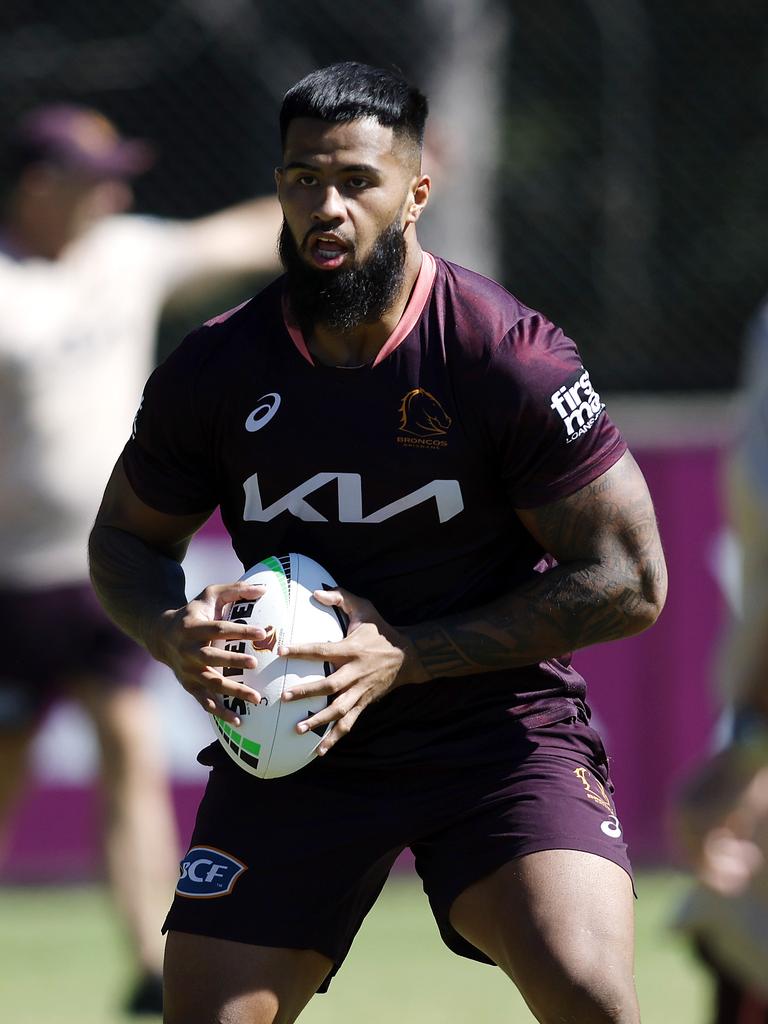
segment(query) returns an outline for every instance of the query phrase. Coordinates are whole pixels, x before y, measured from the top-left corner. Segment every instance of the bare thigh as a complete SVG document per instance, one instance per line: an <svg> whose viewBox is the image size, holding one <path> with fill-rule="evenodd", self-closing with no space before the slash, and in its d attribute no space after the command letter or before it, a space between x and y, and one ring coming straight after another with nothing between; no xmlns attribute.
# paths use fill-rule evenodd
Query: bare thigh
<svg viewBox="0 0 768 1024"><path fill-rule="evenodd" d="M333 967L328 958L312 950L272 948L172 931L167 936L164 976L164 1024L292 1024Z"/></svg>
<svg viewBox="0 0 768 1024"><path fill-rule="evenodd" d="M634 945L634 898L630 878L620 866L593 854L568 850L554 850L530 854L513 861L466 889L452 904L450 919L457 931L497 963L516 984L538 1021L548 1024L639 1024L639 1015L633 977Z"/></svg>
<svg viewBox="0 0 768 1024"><path fill-rule="evenodd" d="M0 731L0 861L2 861L5 851L9 821L22 794L27 774L29 752L35 728L25 727L16 731Z"/></svg>
<svg viewBox="0 0 768 1024"><path fill-rule="evenodd" d="M107 783L131 770L160 775L164 769L159 722L159 710L145 691L139 686L111 686L107 680L82 677L68 681L67 691L89 717L96 731L102 757L102 771L106 776Z"/></svg>

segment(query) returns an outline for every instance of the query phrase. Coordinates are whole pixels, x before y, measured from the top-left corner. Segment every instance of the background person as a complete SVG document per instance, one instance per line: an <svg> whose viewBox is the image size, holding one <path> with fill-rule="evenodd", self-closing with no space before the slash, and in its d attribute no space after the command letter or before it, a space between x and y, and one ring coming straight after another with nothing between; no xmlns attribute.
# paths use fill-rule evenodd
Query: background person
<svg viewBox="0 0 768 1024"><path fill-rule="evenodd" d="M328 67L301 80L287 93L282 106L283 162L276 175L285 221L280 239L286 278L190 335L149 381L135 430L110 480L91 539L93 581L112 616L168 665L203 707L238 727L222 695L259 700L234 674L254 659L210 644L213 638L264 639L264 630L220 621L222 602L262 593L243 584L215 585L187 604L181 563L188 539L219 504L243 565L289 548L315 556L368 602L344 590L316 597L350 615L349 636L335 644L281 650L334 664L328 680L294 687L294 697L313 690L331 697L327 708L298 725L299 731L332 722L318 759L297 774L266 782L238 770L216 742L199 756L213 768L167 925L166 1010L168 1022L289 1022L336 971L401 848L411 846L443 938L453 952L503 967L540 1021L636 1023L639 1019L633 980L633 898L627 858L601 740L588 724L584 680L570 667L569 649L638 632L654 622L664 602L666 574L651 502L642 476L601 402L571 340L492 281L422 251L415 230L431 190L419 160L427 102L417 89L389 72L353 63ZM255 403L252 381L282 400L256 432L246 428ZM425 394L424 417L401 417L405 399Z"/></svg>
<svg viewBox="0 0 768 1024"><path fill-rule="evenodd" d="M728 741L688 779L679 800L679 829L698 882L679 913L677 924L689 932L714 981L713 1024L768 1024L768 741L768 308L766 304L754 319L746 338L742 396L743 412L740 434L726 461L726 487L728 517L738 544L738 587L731 625L725 636L718 659L718 674L727 708Z"/></svg>
<svg viewBox="0 0 768 1024"><path fill-rule="evenodd" d="M26 775L30 743L51 700L64 695L74 698L92 721L98 737L105 804L104 833L108 880L134 948L139 977L127 1005L135 1012L160 1010L162 944L159 928L177 863L176 833L152 708L138 683L146 665L145 654L108 621L91 592L87 569L87 539L107 474L131 424L144 381L153 364L156 326L164 303L184 286L194 296L196 286L275 268L279 209L274 199L257 199L191 222L174 222L127 214L132 202L130 179L149 167L153 157L146 143L122 138L108 119L94 110L63 104L34 109L18 123L3 155L4 190L0 246L0 607L12 641L0 671L0 823L6 827Z"/></svg>

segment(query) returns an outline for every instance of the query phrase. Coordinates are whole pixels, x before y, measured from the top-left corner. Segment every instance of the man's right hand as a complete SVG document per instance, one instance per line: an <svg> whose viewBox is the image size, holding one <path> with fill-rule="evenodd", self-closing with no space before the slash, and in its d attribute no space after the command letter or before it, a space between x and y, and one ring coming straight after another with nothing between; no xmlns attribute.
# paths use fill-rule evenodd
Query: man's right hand
<svg viewBox="0 0 768 1024"><path fill-rule="evenodd" d="M250 648L248 641L265 639L266 632L259 627L245 625L223 619L225 606L237 600L255 600L263 595L265 588L259 585L237 582L207 586L198 596L183 607L162 613L154 626L148 647L153 657L170 667L183 687L197 700L204 710L235 726L240 726L240 718L224 705L223 698L227 696L258 704L261 696L257 691L224 675L220 669L227 668L252 669L257 667L256 657L240 651L224 649L223 641L244 641L243 648Z"/></svg>

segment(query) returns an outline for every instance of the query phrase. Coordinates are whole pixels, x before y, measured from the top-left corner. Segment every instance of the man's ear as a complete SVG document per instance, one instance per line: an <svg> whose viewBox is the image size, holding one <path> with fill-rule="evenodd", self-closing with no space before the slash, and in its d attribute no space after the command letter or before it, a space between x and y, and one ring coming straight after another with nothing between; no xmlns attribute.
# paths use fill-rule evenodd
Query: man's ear
<svg viewBox="0 0 768 1024"><path fill-rule="evenodd" d="M427 175L419 175L412 180L410 191L410 200L405 222L407 224L417 222L428 202L431 185L431 178Z"/></svg>
<svg viewBox="0 0 768 1024"><path fill-rule="evenodd" d="M278 189L279 189L281 182L283 170L282 167L279 166L274 169L274 175L275 183Z"/></svg>

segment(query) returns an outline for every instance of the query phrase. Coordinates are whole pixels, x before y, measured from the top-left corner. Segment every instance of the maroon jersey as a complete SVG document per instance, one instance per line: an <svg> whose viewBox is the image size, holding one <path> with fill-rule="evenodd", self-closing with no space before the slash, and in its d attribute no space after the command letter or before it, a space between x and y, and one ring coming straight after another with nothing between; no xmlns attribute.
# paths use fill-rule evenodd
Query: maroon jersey
<svg viewBox="0 0 768 1024"><path fill-rule="evenodd" d="M371 600L389 623L403 626L484 604L550 567L553 562L520 523L514 509L535 507L569 495L605 472L627 448L608 416L572 341L540 314L525 307L497 283L425 253L421 272L402 320L373 363L349 369L315 364L285 305L281 278L247 303L195 330L151 376L123 460L131 484L143 502L167 514L190 514L219 508L237 554L246 569L268 556L294 550L315 558L346 588ZM398 759L453 743L454 732L477 723L478 751L483 731L509 715L538 723L561 719L585 698L584 681L563 658L523 667L399 688L366 711L332 756Z"/></svg>

